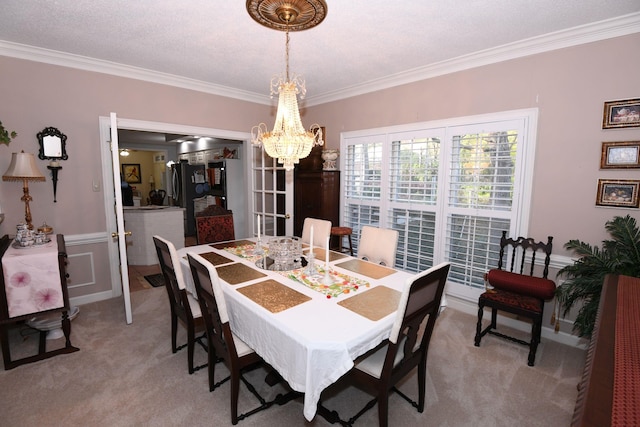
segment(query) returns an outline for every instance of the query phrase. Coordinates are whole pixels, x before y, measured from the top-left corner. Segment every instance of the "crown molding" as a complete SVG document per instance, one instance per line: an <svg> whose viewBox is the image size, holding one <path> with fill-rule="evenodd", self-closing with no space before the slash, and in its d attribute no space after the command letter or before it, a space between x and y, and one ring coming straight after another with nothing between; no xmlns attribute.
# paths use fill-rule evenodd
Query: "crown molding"
<svg viewBox="0 0 640 427"><path fill-rule="evenodd" d="M564 48L627 35L640 32L640 12L627 15L527 39L490 49L402 72L348 87L305 98L305 105L309 107L439 76L495 63ZM273 101L265 95L169 74L92 58L0 40L0 55L78 69L140 80L192 90L270 106Z"/></svg>
<svg viewBox="0 0 640 427"><path fill-rule="evenodd" d="M0 55L10 57L100 73L150 82L192 90L261 104L270 105L271 101L268 96L233 88L146 69L88 57L47 49L0 40Z"/></svg>
<svg viewBox="0 0 640 427"><path fill-rule="evenodd" d="M482 66L555 50L603 40L632 34L640 32L640 13L634 13L615 18L543 35L462 56L423 67L408 70L382 78L365 82L360 84L313 96L307 96L306 101L306 107L318 105L410 83Z"/></svg>

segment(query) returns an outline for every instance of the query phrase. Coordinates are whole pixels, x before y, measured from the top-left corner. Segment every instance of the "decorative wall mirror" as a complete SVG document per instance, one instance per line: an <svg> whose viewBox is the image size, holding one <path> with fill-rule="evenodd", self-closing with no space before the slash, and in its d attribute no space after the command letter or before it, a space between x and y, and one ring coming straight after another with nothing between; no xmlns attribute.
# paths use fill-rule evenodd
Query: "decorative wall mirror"
<svg viewBox="0 0 640 427"><path fill-rule="evenodd" d="M57 128L52 127L48 127L37 134L38 139L40 146L38 157L43 160L51 160L55 161L60 160L67 160L68 156L66 152L66 142L67 136L61 133Z"/></svg>
<svg viewBox="0 0 640 427"><path fill-rule="evenodd" d="M61 133L57 128L52 127L48 127L37 134L40 147L38 157L43 160L50 160L50 164L46 167L51 171L53 186L54 202L58 202L56 197L57 189L58 173L62 168L59 163L59 160L67 160L68 156L66 152L66 142L67 136Z"/></svg>

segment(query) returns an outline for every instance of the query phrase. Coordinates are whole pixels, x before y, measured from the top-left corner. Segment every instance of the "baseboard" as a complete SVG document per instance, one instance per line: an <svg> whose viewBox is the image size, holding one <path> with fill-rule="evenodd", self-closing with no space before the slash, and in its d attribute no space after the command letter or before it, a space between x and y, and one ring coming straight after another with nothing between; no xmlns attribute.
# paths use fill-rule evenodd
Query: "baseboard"
<svg viewBox="0 0 640 427"><path fill-rule="evenodd" d="M70 306L76 306L74 305L80 306L86 304L114 298L113 291L105 291L86 295L77 297L73 297L69 299Z"/></svg>
<svg viewBox="0 0 640 427"><path fill-rule="evenodd" d="M577 348L587 349L588 341L582 338L561 331L557 332L553 328L542 326L542 338L546 339ZM478 313L478 307L477 302L467 301L451 295L446 295L447 307L476 317ZM498 313L498 322L503 325L524 332L530 332L530 326L525 323L509 317L502 316ZM475 329L476 323L474 322L470 331L470 342L472 342L475 334Z"/></svg>

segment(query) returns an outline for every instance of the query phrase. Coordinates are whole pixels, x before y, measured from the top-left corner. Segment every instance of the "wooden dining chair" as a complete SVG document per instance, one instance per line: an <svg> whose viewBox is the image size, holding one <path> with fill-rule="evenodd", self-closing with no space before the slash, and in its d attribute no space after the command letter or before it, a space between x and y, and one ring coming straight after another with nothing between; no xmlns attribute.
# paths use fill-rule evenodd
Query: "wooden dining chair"
<svg viewBox="0 0 640 427"><path fill-rule="evenodd" d="M313 243L314 247L325 248L327 239L330 237L332 225L331 221L307 217L304 221L301 239L302 243L310 244L311 225L313 226L314 232L314 239Z"/></svg>
<svg viewBox="0 0 640 427"><path fill-rule="evenodd" d="M395 263L395 259L399 234L397 230L387 229L370 226L363 226L361 230L358 246L357 257L378 264L386 266L393 267Z"/></svg>
<svg viewBox="0 0 640 427"><path fill-rule="evenodd" d="M169 298L171 314L171 338L172 352L175 353L186 346L188 350L188 369L189 375L207 365L194 366L194 355L195 343L197 342L206 350L207 348L202 341L204 337L204 324L200 307L196 298L187 291L184 283L179 260L175 247L171 242L159 236L155 235L153 239L161 269L164 277L166 290ZM178 320L182 321L187 331L187 344L177 346L177 334ZM196 332L203 332L200 336L196 337Z"/></svg>
<svg viewBox="0 0 640 427"><path fill-rule="evenodd" d="M332 423L337 422L343 425L350 425L377 403L379 423L381 427L388 426L388 400L390 392L394 391L414 406L420 413L424 411L426 379L426 366L429 344L440 309L440 305L451 263L442 263L408 279L402 292L395 320L389 338L380 345L356 360L355 365L346 375L344 380L363 389L376 397L365 405L357 414L347 421L341 421L336 411L330 411L320 404L318 412ZM418 396L417 403L394 387L416 368L417 366Z"/></svg>
<svg viewBox="0 0 640 427"><path fill-rule="evenodd" d="M553 237L548 235L547 242L537 242L532 238L519 237L515 239L506 237L506 231L503 231L500 243L500 249L498 267L487 272L485 276L485 281L491 288L480 295L478 303L478 317L474 345L479 348L482 337L488 333L529 347L528 366L534 366L537 348L541 338L542 323L545 300L549 300L554 297L556 288L555 282L547 278L549 268ZM520 320L531 322L531 338L528 342L501 332L497 331L497 314L499 310L516 316ZM539 250L544 256L541 278L533 275L536 264L536 254ZM486 328L482 328L484 307L491 308L491 320Z"/></svg>
<svg viewBox="0 0 640 427"><path fill-rule="evenodd" d="M232 211L226 209L220 206L214 205L210 205L206 209L195 214L197 243L200 245L203 244L235 240L234 224Z"/></svg>
<svg viewBox="0 0 640 427"><path fill-rule="evenodd" d="M194 253L187 253L188 260L192 274L200 306L205 322L208 347L208 359L209 390L212 391L230 379L231 385L230 401L231 405L231 420L233 425L250 415L270 407L276 400L267 402L248 381L244 378L243 373L264 364L263 359L231 331L228 314L224 297L217 272L214 266L199 255ZM249 390L260 402L260 406L238 416L238 407L239 389L241 379ZM230 372L230 376L216 383L215 378L215 371L216 361L223 361Z"/></svg>

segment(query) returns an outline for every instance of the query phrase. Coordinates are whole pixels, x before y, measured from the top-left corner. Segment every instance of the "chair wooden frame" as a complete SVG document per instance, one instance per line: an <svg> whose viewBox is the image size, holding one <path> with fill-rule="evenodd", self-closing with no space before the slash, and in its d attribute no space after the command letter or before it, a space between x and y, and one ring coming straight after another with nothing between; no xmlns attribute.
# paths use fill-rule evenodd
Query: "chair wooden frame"
<svg viewBox="0 0 640 427"><path fill-rule="evenodd" d="M357 359L354 368L345 375L345 381L357 385L376 397L369 401L359 412L347 421L340 419L337 412L328 410L320 402L318 413L332 423L338 422L344 426L350 426L363 414L377 403L379 423L380 427L386 427L388 423L388 399L390 392L394 391L414 406L420 413L424 412L426 380L426 367L429 344L440 309L440 305L451 263L442 263L412 277L407 280L400 301L396 317L389 339L374 349ZM417 367L418 395L417 404L394 386Z"/></svg>
<svg viewBox="0 0 640 427"><path fill-rule="evenodd" d="M489 289L479 297L478 306L478 316L474 345L479 348L482 337L488 333L529 347L528 366L534 366L537 347L540 342L545 299L524 293L514 292L501 289ZM507 232L503 230L500 245L500 252L497 270L503 270L505 251L509 246L512 250L508 271L533 278L537 250L545 254L542 279L547 279L552 248L553 236L548 236L547 243L541 242L536 243L534 239L521 237L514 239L505 237ZM531 338L529 342L497 331L497 311L504 311L522 317L530 319L532 323ZM482 330L482 320L485 307L491 308L491 320L488 326ZM528 272L524 270L529 253L530 255L530 268ZM521 257L516 257L519 251ZM517 304L511 302L515 300Z"/></svg>
<svg viewBox="0 0 640 427"><path fill-rule="evenodd" d="M180 263L174 245L170 242L157 235L153 237L159 262L164 278L171 311L171 338L172 354L186 347L188 351L188 371L190 375L196 371L205 367L207 365L194 366L194 360L195 342L199 343L207 351L207 346L201 341L204 337L204 324L198 303L193 296L189 295L183 282L182 274L180 270ZM187 329L187 343L179 346L177 344L177 329L179 318ZM196 331L202 331L201 335L196 338Z"/></svg>
<svg viewBox="0 0 640 427"><path fill-rule="evenodd" d="M263 359L243 342L236 337L231 330L223 293L215 267L199 255L194 253L187 253L188 260L206 327L208 350L208 362L209 388L211 392L230 379L231 385L230 399L232 424L236 425L239 421L251 415L268 408L275 403L282 404L286 402L281 394L271 401L266 401L249 381L244 378L243 373L264 364ZM260 402L259 406L238 416L238 404L240 381L244 383L250 391ZM216 383L215 378L215 366L217 361L224 362L230 372L229 376Z"/></svg>

